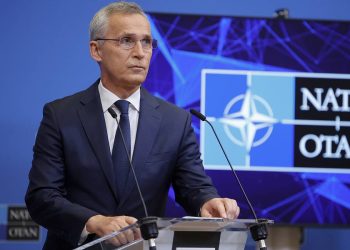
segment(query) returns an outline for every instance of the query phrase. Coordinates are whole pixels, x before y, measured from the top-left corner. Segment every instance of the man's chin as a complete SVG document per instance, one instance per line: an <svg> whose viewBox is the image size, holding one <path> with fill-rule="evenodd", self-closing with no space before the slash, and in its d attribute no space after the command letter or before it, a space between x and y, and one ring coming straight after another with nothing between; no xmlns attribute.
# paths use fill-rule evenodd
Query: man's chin
<svg viewBox="0 0 350 250"><path fill-rule="evenodd" d="M131 83L129 84L135 86L140 85L145 81L146 77L144 76L137 76L133 75L135 76L129 78L128 81L128 83Z"/></svg>

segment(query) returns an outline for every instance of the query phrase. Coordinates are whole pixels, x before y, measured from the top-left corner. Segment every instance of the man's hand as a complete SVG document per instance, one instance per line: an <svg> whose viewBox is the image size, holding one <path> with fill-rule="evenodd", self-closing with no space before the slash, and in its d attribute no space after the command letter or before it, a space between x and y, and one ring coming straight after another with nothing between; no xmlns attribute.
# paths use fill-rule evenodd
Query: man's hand
<svg viewBox="0 0 350 250"><path fill-rule="evenodd" d="M233 219L237 218L240 212L240 208L238 206L236 201L232 199L226 198L215 198L208 201L202 206L201 211L200 213L201 217L219 217L224 218Z"/></svg>
<svg viewBox="0 0 350 250"><path fill-rule="evenodd" d="M90 233L94 233L101 237L112 233L137 222L137 219L133 217L123 216L108 217L100 215L97 215L92 217L87 221L86 226L86 230ZM114 238L109 241L114 245L120 246L133 241L140 238L140 234L139 230L132 230L130 229L118 235Z"/></svg>

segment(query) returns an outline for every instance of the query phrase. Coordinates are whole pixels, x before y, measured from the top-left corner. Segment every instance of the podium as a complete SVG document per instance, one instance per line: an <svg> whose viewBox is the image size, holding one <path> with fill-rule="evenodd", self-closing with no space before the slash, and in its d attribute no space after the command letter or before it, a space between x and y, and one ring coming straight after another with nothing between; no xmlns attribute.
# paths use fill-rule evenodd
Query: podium
<svg viewBox="0 0 350 250"><path fill-rule="evenodd" d="M159 231L159 235L155 241L157 250L239 250L244 249L248 235L250 227L255 224L256 220L244 219L239 219L233 220L218 218L185 217L183 218L157 218L157 224ZM137 250L150 249L147 241L143 240L137 223L90 242L73 250L81 250L85 249L90 250ZM271 224L274 222L268 219L265 224Z"/></svg>

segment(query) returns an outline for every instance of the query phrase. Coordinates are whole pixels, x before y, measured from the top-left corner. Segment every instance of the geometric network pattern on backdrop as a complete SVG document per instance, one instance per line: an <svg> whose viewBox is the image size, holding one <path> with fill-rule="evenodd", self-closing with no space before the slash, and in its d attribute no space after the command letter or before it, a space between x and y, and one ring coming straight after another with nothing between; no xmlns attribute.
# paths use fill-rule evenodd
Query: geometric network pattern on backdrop
<svg viewBox="0 0 350 250"><path fill-rule="evenodd" d="M154 38L158 40L158 49L154 51L150 71L145 84L149 90L158 96L186 109L192 108L200 110L201 85L201 70L207 68L264 71L304 72L350 73L350 23L344 22L332 22L242 18L209 16L150 14L149 17ZM296 173L280 173L281 181L292 178L294 182L289 188L289 196L278 200L268 201L262 205L260 200L257 209L261 216L267 216L277 222L304 224L350 224L350 174ZM266 181L267 191L273 194L275 187ZM196 118L193 125L196 133L199 134L199 122ZM170 200L175 198L170 192ZM255 200L260 197L252 195Z"/></svg>

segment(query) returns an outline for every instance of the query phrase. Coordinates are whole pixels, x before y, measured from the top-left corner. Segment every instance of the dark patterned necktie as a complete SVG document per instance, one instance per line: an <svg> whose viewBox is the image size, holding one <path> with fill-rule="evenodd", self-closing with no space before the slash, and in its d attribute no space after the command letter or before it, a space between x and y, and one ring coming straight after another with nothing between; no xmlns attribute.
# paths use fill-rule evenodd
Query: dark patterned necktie
<svg viewBox="0 0 350 250"><path fill-rule="evenodd" d="M130 125L128 113L129 107L129 102L124 100L119 100L114 103L120 112L119 126L116 132L112 154L116 184L117 193L120 199L121 199L126 183L130 168L130 164L129 162L128 155L130 155L131 151ZM122 138L121 133L122 132L128 153L126 152Z"/></svg>

